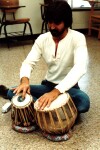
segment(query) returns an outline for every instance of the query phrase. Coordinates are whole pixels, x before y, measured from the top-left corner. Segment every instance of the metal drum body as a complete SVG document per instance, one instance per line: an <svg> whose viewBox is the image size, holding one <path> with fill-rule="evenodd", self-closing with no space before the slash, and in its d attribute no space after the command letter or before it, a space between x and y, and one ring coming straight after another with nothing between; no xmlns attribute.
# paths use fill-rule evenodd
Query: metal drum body
<svg viewBox="0 0 100 150"><path fill-rule="evenodd" d="M21 94L18 95L13 97L11 102L12 102L11 116L13 124L15 124L17 126L27 127L31 125L35 122L34 117L34 103L33 99L31 95L26 94L26 96L24 100L22 99Z"/></svg>
<svg viewBox="0 0 100 150"><path fill-rule="evenodd" d="M59 95L57 99L52 102L49 108L45 107L45 109L43 110L38 110L37 108L38 104L38 100L34 103L35 115L35 119L38 125L43 131L53 134L61 134L65 133L74 125L77 115L77 110L70 96L68 95L70 94L65 93L60 95Z"/></svg>

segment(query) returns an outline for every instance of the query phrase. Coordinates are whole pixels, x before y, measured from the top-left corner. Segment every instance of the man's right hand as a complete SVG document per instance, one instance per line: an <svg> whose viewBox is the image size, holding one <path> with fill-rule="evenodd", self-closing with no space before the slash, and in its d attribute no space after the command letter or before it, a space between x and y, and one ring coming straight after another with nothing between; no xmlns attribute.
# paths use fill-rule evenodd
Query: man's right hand
<svg viewBox="0 0 100 150"><path fill-rule="evenodd" d="M14 89L13 94L14 92L17 96L19 93L22 93L22 98L25 98L26 93L30 94L30 92L29 79L27 77L23 77L21 80L21 82L19 86Z"/></svg>

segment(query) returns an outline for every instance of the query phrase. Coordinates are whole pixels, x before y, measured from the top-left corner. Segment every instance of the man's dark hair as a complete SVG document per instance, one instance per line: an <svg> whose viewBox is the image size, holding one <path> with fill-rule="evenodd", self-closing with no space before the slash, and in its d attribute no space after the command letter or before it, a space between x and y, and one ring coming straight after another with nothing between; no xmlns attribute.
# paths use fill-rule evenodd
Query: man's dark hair
<svg viewBox="0 0 100 150"><path fill-rule="evenodd" d="M58 24L63 21L65 25L67 28L72 26L72 12L71 8L67 2L68 1L62 0L57 0L55 1L54 1L46 7L45 15L45 19L47 23L49 22L53 22L57 24Z"/></svg>

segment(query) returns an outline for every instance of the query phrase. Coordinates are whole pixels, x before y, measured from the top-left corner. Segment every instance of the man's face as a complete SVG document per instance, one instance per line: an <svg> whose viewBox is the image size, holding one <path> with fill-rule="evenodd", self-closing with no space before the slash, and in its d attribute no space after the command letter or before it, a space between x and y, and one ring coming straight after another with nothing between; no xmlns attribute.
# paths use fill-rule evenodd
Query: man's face
<svg viewBox="0 0 100 150"><path fill-rule="evenodd" d="M49 30L51 33L53 37L59 37L63 34L66 29L66 26L65 28L64 22L56 23L52 22L48 22L48 26Z"/></svg>

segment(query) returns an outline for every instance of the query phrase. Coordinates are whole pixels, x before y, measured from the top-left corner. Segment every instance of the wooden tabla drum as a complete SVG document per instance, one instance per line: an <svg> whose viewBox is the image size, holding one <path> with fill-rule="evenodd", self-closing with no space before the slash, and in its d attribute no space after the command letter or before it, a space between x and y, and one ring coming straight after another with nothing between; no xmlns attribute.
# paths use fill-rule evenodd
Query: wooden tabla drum
<svg viewBox="0 0 100 150"><path fill-rule="evenodd" d="M11 102L12 102L11 117L14 125L15 124L17 126L27 127L31 125L35 122L34 117L34 102L32 96L27 94L26 95L25 99L22 99L22 98L21 94L18 95L13 97Z"/></svg>
<svg viewBox="0 0 100 150"><path fill-rule="evenodd" d="M64 94L59 95L57 99L56 99L51 103L50 107L46 107L42 110L38 110L38 100L34 103L35 115L35 119L39 127L44 131L48 133L55 134L61 134L65 133L74 125L76 117L77 117L77 110L69 94L68 93L64 93Z"/></svg>

